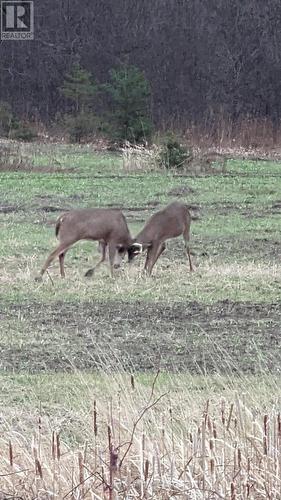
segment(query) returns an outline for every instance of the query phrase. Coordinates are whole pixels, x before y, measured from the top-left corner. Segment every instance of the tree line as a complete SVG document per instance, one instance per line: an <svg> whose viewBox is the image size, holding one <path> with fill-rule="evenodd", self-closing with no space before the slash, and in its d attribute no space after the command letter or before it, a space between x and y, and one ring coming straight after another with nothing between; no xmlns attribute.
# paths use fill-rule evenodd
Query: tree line
<svg viewBox="0 0 281 500"><path fill-rule="evenodd" d="M154 125L167 127L174 123L182 127L188 124L212 124L222 115L235 122L242 117L268 118L275 128L279 126L281 114L281 4L279 0L195 0L83 0L48 0L44 2L35 2L35 41L3 41L0 45L0 101L9 103L18 116L41 120L47 124L56 119L56 115L69 112L69 99L60 91L67 75L76 63L93 75L95 81L101 85L109 82L109 73L123 66L135 66L144 74L150 88L149 106ZM106 99L97 99L97 111L105 110L108 103Z"/></svg>

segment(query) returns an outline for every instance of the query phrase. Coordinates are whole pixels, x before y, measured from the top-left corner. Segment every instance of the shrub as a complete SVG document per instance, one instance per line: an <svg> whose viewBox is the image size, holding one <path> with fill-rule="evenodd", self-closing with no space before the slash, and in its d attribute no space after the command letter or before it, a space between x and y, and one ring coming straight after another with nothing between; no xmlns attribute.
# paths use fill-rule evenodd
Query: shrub
<svg viewBox="0 0 281 500"><path fill-rule="evenodd" d="M124 66L117 70L110 71L111 82L103 87L111 97L111 110L109 118L109 134L111 138L119 143L124 144L126 141L132 144L137 143L143 143L150 140L152 132L152 123L150 117L149 103L150 91L149 84L142 72L137 68L133 66Z"/></svg>
<svg viewBox="0 0 281 500"><path fill-rule="evenodd" d="M11 128L10 135L11 138L17 140L26 141L24 142L29 142L33 140L37 137L37 134L33 128L32 128L27 124L23 122L14 120L16 121L13 121L13 128Z"/></svg>
<svg viewBox="0 0 281 500"><path fill-rule="evenodd" d="M182 145L179 141L174 135L170 134L165 139L160 149L158 160L161 167L168 169L175 168L182 168L188 163L192 160L193 156L192 151Z"/></svg>
<svg viewBox="0 0 281 500"><path fill-rule="evenodd" d="M18 120L13 114L11 108L9 104L4 102L0 102L0 135L5 137L9 137L16 140L30 141L37 137L37 133L26 123Z"/></svg>
<svg viewBox="0 0 281 500"><path fill-rule="evenodd" d="M98 122L96 116L92 113L81 112L78 114L69 114L64 116L62 122L63 127L64 127L70 136L70 140L74 142L80 142L84 138L96 131L98 127Z"/></svg>
<svg viewBox="0 0 281 500"><path fill-rule="evenodd" d="M13 116L10 105L8 103L4 102L0 102L0 135L7 137L9 134L12 124L13 120Z"/></svg>

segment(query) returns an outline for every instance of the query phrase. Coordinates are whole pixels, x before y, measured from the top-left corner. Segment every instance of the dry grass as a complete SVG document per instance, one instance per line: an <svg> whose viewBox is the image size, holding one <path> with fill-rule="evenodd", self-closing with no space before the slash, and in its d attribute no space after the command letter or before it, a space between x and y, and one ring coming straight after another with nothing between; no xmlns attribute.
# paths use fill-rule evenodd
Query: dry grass
<svg viewBox="0 0 281 500"><path fill-rule="evenodd" d="M149 148L144 146L138 145L132 146L128 143L122 150L122 154L123 168L125 172L147 172L151 171L160 170L158 159L159 152L159 148L155 145Z"/></svg>
<svg viewBox="0 0 281 500"><path fill-rule="evenodd" d="M234 300L250 300L266 302L278 300L280 295L281 281L280 266L274 263L268 264L264 262L257 263L253 261L225 263L207 259L203 262L195 258L193 260L196 272L189 273L185 260L172 262L165 256L161 258L155 267L151 278L144 276L142 271L145 258L140 258L131 266L124 264L123 268L116 272L114 279L110 279L108 265L101 266L92 279L88 280L84 278L84 272L90 266L86 261L77 266L77 261L68 261L66 266L67 280L61 280L57 262L51 266L42 283L37 284L33 281L41 265L36 254L28 257L22 256L16 264L13 256L3 257L0 267L0 290L8 286L13 290L24 294L28 291L30 299L33 295L43 300L51 299L88 300L94 298L109 299L113 297L122 297L125 301L134 298L165 301L169 304L178 300L197 300L208 302L228 298Z"/></svg>
<svg viewBox="0 0 281 500"><path fill-rule="evenodd" d="M272 122L268 119L244 117L234 123L229 117L221 116L216 116L211 125L207 118L205 125L193 125L187 124L186 130L183 134L191 144L196 145L203 149L211 147L221 151L226 148L233 150L235 155L235 150L240 148L246 151L251 151L253 155L258 152L263 155L273 157L278 150L280 158L280 147L279 149L281 128L274 128ZM175 129L182 130L182 126L174 124Z"/></svg>
<svg viewBox="0 0 281 500"><path fill-rule="evenodd" d="M257 381L241 380L235 385L217 377L200 383L206 388L201 391L192 386L192 378L184 375L158 383L159 371L149 384L140 384L137 376L129 376L121 372L115 376L103 374L103 391L96 401L94 395L84 389L85 398L91 398L91 411L83 414L83 405L79 411L85 430L85 442L73 448L63 442L58 425L51 426L50 421L42 412L30 419L33 424L33 435L22 433L6 419L2 424L5 429L0 438L0 491L5 499L11 496L26 499L34 498L111 499L127 498L156 499L183 498L190 499L281 499L281 417L278 408L278 398L280 391L278 381L268 380L265 388L272 393L262 396L262 381L257 392ZM245 388L245 393L238 394L239 386ZM77 382L77 392L82 389L82 384ZM223 389L224 397L219 394Z"/></svg>

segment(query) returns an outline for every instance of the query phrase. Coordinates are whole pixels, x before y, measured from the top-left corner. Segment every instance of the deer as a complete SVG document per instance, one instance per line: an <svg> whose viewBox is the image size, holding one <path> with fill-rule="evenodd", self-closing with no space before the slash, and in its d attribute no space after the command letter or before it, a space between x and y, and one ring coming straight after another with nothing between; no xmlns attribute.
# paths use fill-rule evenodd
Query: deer
<svg viewBox="0 0 281 500"><path fill-rule="evenodd" d="M109 259L111 276L114 276L113 270L119 267L128 249L133 241L129 231L125 217L120 209L98 208L89 209L77 209L61 214L56 223L55 230L56 237L59 239L59 244L49 255L40 271L40 275L36 277L36 281L41 281L45 272L56 257L59 257L60 273L61 277L65 278L64 260L66 252L77 242L81 240L85 240L98 241L101 254L101 259L95 266L87 271L85 277L91 277L95 271L106 259L107 250Z"/></svg>
<svg viewBox="0 0 281 500"><path fill-rule="evenodd" d="M174 238L183 235L186 253L189 263L190 273L193 269L190 253L189 244L191 216L187 205L179 202L173 202L163 209L152 215L143 228L135 238L128 250L128 261L131 263L135 256L147 250L146 262L143 270L150 276L155 263L166 248L166 240Z"/></svg>

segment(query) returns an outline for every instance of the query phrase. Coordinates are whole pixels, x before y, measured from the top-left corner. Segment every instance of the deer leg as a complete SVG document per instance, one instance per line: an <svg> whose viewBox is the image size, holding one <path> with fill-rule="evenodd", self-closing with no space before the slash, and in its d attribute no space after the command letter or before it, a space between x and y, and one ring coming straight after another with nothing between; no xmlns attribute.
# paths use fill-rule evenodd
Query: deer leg
<svg viewBox="0 0 281 500"><path fill-rule="evenodd" d="M65 254L66 252L63 253L59 255L60 272L62 278L65 278L64 262Z"/></svg>
<svg viewBox="0 0 281 500"><path fill-rule="evenodd" d="M111 277L114 277L113 268L114 270L114 262L115 254L117 249L115 244L111 243L109 245L109 257L110 269Z"/></svg>
<svg viewBox="0 0 281 500"><path fill-rule="evenodd" d="M60 243L57 248L54 249L50 254L46 260L44 265L41 270L40 273L39 277L36 278L36 281L40 281L45 272L50 265L53 260L58 256L65 253L71 245L73 243L64 244L66 243Z"/></svg>
<svg viewBox="0 0 281 500"><path fill-rule="evenodd" d="M68 249L66 249L63 253L59 255L60 272L62 278L65 278L65 274L64 261L66 253Z"/></svg>
<svg viewBox="0 0 281 500"><path fill-rule="evenodd" d="M102 255L100 260L94 267L90 269L85 273L85 277L91 277L94 273L97 268L105 261L106 255L106 243L102 242L100 242L101 252L102 250Z"/></svg>
<svg viewBox="0 0 281 500"><path fill-rule="evenodd" d="M165 249L165 244L161 243L159 244L158 242L154 244L148 250L144 269L147 273L149 277L156 262L162 253Z"/></svg>
<svg viewBox="0 0 281 500"><path fill-rule="evenodd" d="M190 270L190 272L193 272L194 269L193 269L190 252L189 243L189 231L185 231L183 234L184 241L186 254L188 258Z"/></svg>
<svg viewBox="0 0 281 500"><path fill-rule="evenodd" d="M157 256L155 262L156 264L156 262L159 258L166 248L166 244L164 243L161 245L160 246L158 250Z"/></svg>

